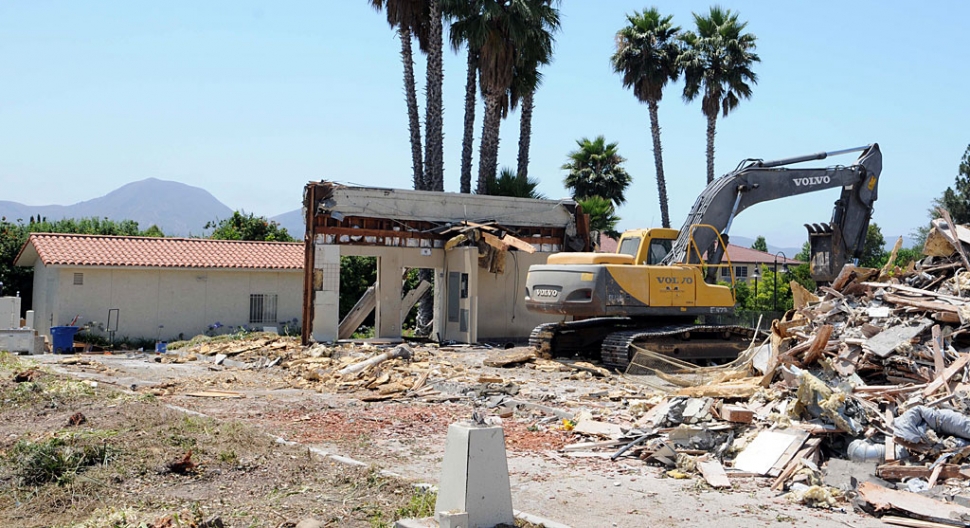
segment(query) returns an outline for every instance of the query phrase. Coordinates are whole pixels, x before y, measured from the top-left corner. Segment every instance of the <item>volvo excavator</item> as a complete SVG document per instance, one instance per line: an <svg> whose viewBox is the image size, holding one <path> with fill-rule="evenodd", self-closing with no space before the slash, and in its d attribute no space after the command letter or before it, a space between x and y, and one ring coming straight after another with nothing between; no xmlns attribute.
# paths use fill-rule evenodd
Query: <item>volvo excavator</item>
<svg viewBox="0 0 970 528"><path fill-rule="evenodd" d="M615 253L564 252L551 255L546 264L530 266L526 283L526 306L530 311L573 317L570 321L543 324L534 329L529 340L542 357L581 355L600 357L606 366L625 369L638 346L693 362L731 359L748 347L755 330L747 327L697 323L701 316L732 314L736 305L732 287L715 283L721 269L727 267L732 284L736 278L726 251L730 227L737 215L752 205L780 198L840 187L841 191L829 223L806 224L809 234L811 275L820 285L832 282L847 262L862 255L883 162L878 144L771 161L753 159L743 160L737 169L711 182L698 197L681 229L658 228L630 230L622 234ZM859 151L859 156L852 165L809 168L792 165Z"/></svg>

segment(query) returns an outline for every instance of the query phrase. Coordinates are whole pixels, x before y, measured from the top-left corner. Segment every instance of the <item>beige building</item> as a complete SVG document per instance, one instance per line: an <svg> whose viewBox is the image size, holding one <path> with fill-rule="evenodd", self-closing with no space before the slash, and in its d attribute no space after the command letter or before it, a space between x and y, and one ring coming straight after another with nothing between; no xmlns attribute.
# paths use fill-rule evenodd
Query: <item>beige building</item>
<svg viewBox="0 0 970 528"><path fill-rule="evenodd" d="M69 325L75 318L78 326L94 321L104 327L103 332L113 331L115 338L159 338L164 341L200 335L218 323L217 333L225 333L231 327L277 327L302 315L304 244L297 243L33 233L15 259L15 265L34 267L32 304L38 333L48 333L51 326Z"/></svg>

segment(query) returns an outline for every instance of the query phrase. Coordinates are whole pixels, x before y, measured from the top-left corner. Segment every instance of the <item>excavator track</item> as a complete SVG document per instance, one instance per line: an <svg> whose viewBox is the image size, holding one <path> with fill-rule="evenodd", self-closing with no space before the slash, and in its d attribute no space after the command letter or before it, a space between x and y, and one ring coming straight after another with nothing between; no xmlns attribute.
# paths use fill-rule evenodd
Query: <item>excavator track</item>
<svg viewBox="0 0 970 528"><path fill-rule="evenodd" d="M741 326L713 325L672 325L663 327L615 332L610 334L605 338L601 347L601 358L604 365L622 370L626 369L635 354L634 346L651 350L685 361L693 362L714 360L719 361L735 359L740 352L748 348L755 333L754 329Z"/></svg>
<svg viewBox="0 0 970 528"><path fill-rule="evenodd" d="M583 355L601 359L604 365L622 370L626 369L635 353L634 346L644 348L668 355L684 361L731 360L749 346L755 330L744 326L680 324L654 326L626 318L598 318L568 323L548 323L537 326L530 335L529 344L536 349L538 356L549 359L555 357Z"/></svg>

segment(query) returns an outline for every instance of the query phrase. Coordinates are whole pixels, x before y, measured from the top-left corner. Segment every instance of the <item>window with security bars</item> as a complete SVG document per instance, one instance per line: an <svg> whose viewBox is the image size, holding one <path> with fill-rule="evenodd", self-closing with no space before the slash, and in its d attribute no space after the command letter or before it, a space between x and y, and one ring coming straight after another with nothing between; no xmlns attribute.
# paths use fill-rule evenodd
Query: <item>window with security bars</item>
<svg viewBox="0 0 970 528"><path fill-rule="evenodd" d="M748 267L746 266L736 266L735 269L735 276L738 278L747 278L748 276Z"/></svg>
<svg viewBox="0 0 970 528"><path fill-rule="evenodd" d="M83 280L83 273L74 273L73 276L73 284L76 285L83 285L84 281Z"/></svg>
<svg viewBox="0 0 970 528"><path fill-rule="evenodd" d="M254 324L277 323L277 294L250 294L250 308L249 323Z"/></svg>

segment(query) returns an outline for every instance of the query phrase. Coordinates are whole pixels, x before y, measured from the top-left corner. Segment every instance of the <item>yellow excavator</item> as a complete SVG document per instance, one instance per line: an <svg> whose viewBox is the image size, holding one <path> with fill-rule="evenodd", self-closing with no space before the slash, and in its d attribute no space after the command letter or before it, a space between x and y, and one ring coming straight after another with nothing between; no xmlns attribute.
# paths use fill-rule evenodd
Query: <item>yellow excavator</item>
<svg viewBox="0 0 970 528"><path fill-rule="evenodd" d="M861 257L877 191L883 160L877 144L772 161L753 159L743 160L736 170L712 181L699 196L681 229L658 228L629 230L622 234L615 253L558 253L550 256L544 265L531 265L526 282L526 307L533 312L564 315L564 321L540 325L533 330L529 340L541 356L599 355L605 365L625 369L637 346L690 361L731 359L748 346L756 330L741 326L697 323L703 316L733 314L736 305L732 287L715 283L722 267L727 267L733 285L735 279L730 261L723 262L731 224L736 216L751 205L790 196L841 187L830 223L806 224L809 234L811 275L821 285L833 281L847 261ZM853 165L818 168L791 167L796 164L853 152L861 152Z"/></svg>

